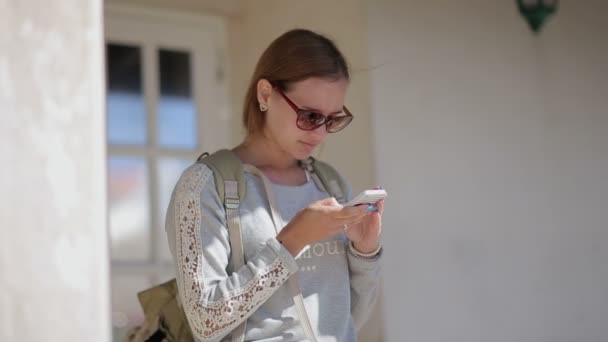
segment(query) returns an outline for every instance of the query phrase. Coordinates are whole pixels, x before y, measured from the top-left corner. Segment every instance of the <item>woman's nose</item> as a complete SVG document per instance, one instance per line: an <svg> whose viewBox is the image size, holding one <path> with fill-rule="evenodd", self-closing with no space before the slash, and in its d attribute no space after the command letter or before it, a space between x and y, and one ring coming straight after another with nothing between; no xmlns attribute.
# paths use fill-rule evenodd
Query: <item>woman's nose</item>
<svg viewBox="0 0 608 342"><path fill-rule="evenodd" d="M327 131L326 124L324 124L314 130L313 131L314 134L319 137L325 137L328 133Z"/></svg>

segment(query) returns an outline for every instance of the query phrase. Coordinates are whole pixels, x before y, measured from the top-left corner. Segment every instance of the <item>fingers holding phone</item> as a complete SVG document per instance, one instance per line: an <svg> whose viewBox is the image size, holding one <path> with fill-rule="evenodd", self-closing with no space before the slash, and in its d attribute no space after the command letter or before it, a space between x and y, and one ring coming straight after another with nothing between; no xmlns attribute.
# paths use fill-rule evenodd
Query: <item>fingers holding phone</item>
<svg viewBox="0 0 608 342"><path fill-rule="evenodd" d="M283 243L295 257L304 246L324 240L340 232L344 226L360 220L370 213L363 207L359 207L355 206L345 207L340 204L333 197L314 202L296 214L296 216L285 226L277 236L277 239Z"/></svg>

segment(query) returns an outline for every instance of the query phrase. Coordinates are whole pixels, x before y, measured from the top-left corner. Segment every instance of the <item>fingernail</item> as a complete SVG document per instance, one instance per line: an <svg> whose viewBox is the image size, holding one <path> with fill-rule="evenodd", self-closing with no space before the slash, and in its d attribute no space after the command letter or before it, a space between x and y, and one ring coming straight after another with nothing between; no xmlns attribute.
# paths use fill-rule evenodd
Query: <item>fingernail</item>
<svg viewBox="0 0 608 342"><path fill-rule="evenodd" d="M378 207L374 205L369 205L366 209L366 211L370 212L377 211L378 209Z"/></svg>

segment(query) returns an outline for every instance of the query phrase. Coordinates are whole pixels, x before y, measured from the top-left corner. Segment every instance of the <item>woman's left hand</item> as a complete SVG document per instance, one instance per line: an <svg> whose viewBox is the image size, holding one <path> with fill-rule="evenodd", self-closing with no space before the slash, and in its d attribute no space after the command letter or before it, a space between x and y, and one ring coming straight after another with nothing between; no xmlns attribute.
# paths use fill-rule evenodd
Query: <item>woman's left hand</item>
<svg viewBox="0 0 608 342"><path fill-rule="evenodd" d="M359 252L366 253L370 253L377 249L379 243L381 231L381 217L383 212L384 200L382 200L376 203L378 210L370 213L357 222L353 222L346 227L345 232L349 240L353 242L354 246Z"/></svg>

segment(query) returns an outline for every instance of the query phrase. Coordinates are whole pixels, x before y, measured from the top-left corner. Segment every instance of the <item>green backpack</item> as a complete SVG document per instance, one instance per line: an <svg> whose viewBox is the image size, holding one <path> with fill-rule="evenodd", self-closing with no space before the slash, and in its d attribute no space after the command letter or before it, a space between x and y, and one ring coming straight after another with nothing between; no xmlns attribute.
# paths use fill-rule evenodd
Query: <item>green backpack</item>
<svg viewBox="0 0 608 342"><path fill-rule="evenodd" d="M145 320L142 326L133 328L126 336L126 341L133 342L195 342L191 330L179 301L176 279L173 279L138 293L138 298L144 312ZM238 211L241 199L244 198L246 188L243 164L233 151L223 149L212 154L204 153L197 159L197 163L203 163L213 171L217 191L226 211L226 221L228 226L231 249L230 263L228 268L230 272L237 270L245 264ZM346 186L335 169L328 164L311 157L301 162L302 166L308 171L318 188L326 192L340 203L346 203ZM246 325L246 321L231 333L233 342L243 341Z"/></svg>

